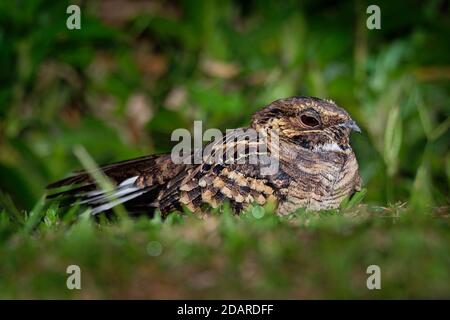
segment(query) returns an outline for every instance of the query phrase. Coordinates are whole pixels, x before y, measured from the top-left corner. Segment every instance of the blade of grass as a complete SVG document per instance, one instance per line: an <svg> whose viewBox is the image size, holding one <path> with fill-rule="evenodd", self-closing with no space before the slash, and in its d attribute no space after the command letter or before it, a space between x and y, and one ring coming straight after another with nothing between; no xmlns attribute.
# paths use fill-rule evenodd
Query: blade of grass
<svg viewBox="0 0 450 320"><path fill-rule="evenodd" d="M83 146L79 145L76 145L73 150L74 153L84 168L94 180L98 187L104 192L112 197L111 202L117 201L113 194L115 188L113 183L109 179L101 170ZM128 220L128 216L125 209L122 205L118 205L111 208L121 222L123 223Z"/></svg>
<svg viewBox="0 0 450 320"><path fill-rule="evenodd" d="M341 204L341 209L349 209L354 207L360 203L361 203L367 193L367 189L363 188L358 192L354 193L351 197L344 199L342 203Z"/></svg>
<svg viewBox="0 0 450 320"><path fill-rule="evenodd" d="M10 196L2 192L0 192L0 206L3 207L11 220L21 225L24 223L24 215L18 210Z"/></svg>
<svg viewBox="0 0 450 320"><path fill-rule="evenodd" d="M31 211L26 221L23 229L25 233L29 233L34 230L37 225L41 222L45 212L44 208L45 206L45 196L42 196Z"/></svg>

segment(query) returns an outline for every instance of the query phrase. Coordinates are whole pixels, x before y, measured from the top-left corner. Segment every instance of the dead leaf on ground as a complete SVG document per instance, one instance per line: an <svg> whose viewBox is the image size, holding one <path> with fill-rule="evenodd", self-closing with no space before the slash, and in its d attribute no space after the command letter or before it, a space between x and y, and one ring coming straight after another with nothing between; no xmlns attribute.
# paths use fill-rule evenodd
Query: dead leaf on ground
<svg viewBox="0 0 450 320"><path fill-rule="evenodd" d="M208 58L201 61L201 70L206 74L210 76L219 78L228 79L235 77L240 71L240 67L236 64L231 62L227 62L218 60L214 60Z"/></svg>

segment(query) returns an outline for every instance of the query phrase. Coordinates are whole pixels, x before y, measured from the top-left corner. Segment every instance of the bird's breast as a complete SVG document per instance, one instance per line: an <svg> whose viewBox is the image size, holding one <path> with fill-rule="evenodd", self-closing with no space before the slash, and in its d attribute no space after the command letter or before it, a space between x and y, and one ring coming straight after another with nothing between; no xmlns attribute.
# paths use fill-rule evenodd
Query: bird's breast
<svg viewBox="0 0 450 320"><path fill-rule="evenodd" d="M279 214L286 214L294 211L299 208L305 208L311 210L333 209L338 207L344 198L350 195L356 190L360 189L360 181L357 162L354 154L351 149L346 152L300 152L295 156L295 161L283 162L281 168L286 173L290 180L289 185L285 191L286 196L284 200L280 202L278 210Z"/></svg>

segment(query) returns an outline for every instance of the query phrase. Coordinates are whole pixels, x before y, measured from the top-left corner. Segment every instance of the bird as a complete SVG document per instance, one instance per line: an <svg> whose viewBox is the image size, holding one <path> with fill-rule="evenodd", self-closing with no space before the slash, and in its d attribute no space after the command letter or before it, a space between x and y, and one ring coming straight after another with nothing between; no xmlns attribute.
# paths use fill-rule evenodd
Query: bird
<svg viewBox="0 0 450 320"><path fill-rule="evenodd" d="M82 171L47 186L49 191L48 198L59 198L71 204L78 202L89 206L93 215L108 211L122 203L130 214L153 214L158 210L164 218L171 212L183 212L187 209L202 216L208 213L208 208L216 208L227 202L237 215L254 204L261 205L274 204L278 215L287 215L301 208L308 210L325 210L338 208L343 200L361 189L361 180L358 163L354 152L350 145L350 135L352 131L361 132L359 127L346 111L331 100L307 96L294 96L273 101L252 115L250 126L227 131L225 135L207 144L202 150L209 150L204 154L195 149L181 160L175 161L172 153L150 155L102 166L99 170L115 184L113 190L103 190L98 187L90 172ZM68 190L53 192L59 188L68 186ZM200 160L192 161L200 153Z"/></svg>

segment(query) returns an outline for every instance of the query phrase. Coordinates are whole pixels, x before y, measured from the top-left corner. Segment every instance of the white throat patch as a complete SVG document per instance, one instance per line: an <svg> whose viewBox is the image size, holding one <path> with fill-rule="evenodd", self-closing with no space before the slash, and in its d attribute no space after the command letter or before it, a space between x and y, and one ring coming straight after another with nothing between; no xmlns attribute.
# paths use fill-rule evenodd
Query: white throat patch
<svg viewBox="0 0 450 320"><path fill-rule="evenodd" d="M321 151L333 151L342 152L344 151L337 143L333 142L331 143L326 143L317 147L316 146L316 150Z"/></svg>

